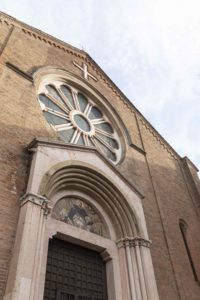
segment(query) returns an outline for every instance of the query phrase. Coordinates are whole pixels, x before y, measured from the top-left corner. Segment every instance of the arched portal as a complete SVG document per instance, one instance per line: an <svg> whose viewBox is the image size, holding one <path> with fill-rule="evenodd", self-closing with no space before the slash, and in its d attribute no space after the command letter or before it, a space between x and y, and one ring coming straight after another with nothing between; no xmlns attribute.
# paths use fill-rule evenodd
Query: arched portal
<svg viewBox="0 0 200 300"><path fill-rule="evenodd" d="M21 199L21 208L13 258L11 266L6 294L13 300L26 299L43 300L44 289L47 271L47 258L49 250L49 241L56 239L97 252L106 266L107 300L157 300L158 296L149 246L150 247L142 205L140 193L111 165L94 149L85 149L57 143L51 143L47 141L34 141L30 147L33 152L32 163L26 193ZM91 229L94 224L97 228L98 223L102 224L104 234ZM75 220L74 216L80 219ZM88 227L84 228L87 223Z"/></svg>
<svg viewBox="0 0 200 300"><path fill-rule="evenodd" d="M93 201L93 206L97 205L101 207L113 225L117 240L127 237L137 236L141 236L142 230L140 231L137 221L136 212L134 211L134 207L129 204L120 190L110 181L100 173L97 172L92 166L84 165L80 162L63 162L52 167L44 176L39 189L39 194L44 196L50 200L50 204L52 207L55 203L55 198L57 201L61 192L70 190L82 193L87 197L89 196Z"/></svg>

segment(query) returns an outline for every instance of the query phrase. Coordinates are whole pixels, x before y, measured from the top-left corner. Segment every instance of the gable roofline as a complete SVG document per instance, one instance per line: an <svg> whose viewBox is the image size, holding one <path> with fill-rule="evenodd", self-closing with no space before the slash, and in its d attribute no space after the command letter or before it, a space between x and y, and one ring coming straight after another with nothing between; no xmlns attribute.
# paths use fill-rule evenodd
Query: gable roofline
<svg viewBox="0 0 200 300"><path fill-rule="evenodd" d="M85 55L84 51L80 50L80 49L73 46L45 32L27 24L5 13L1 11L0 12L0 20L1 18L6 19L3 21L8 21L9 25L12 25L21 29L26 29L36 33L39 35L40 35L61 45L74 51L75 51L83 56L85 56Z"/></svg>
<svg viewBox="0 0 200 300"><path fill-rule="evenodd" d="M181 159L181 157L176 151L165 139L154 127L146 118L127 97L117 86L110 78L101 68L92 58L90 55L85 52L86 55L89 60L92 61L93 65L94 63L100 71L112 85L119 94L118 95L123 101L123 99L127 102L127 106L133 113L137 113L138 116L142 119L144 123L146 123L151 130L155 132L155 133L160 139L173 153L175 157L176 158Z"/></svg>
<svg viewBox="0 0 200 300"><path fill-rule="evenodd" d="M113 91L133 113L136 113L141 119L144 125L150 130L152 134L158 138L160 142L169 153L176 159L181 161L181 157L176 151L165 139L153 126L145 117L135 106L110 78L102 69L93 59L88 53L73 46L51 35L46 33L15 18L5 13L0 11L0 22L2 17L5 23L15 26L23 30L24 32L34 36L36 38L35 32L37 34L39 39L52 45L63 50L68 51L86 60L88 64L92 65L96 67L96 71L101 78L105 78L107 80L107 84Z"/></svg>

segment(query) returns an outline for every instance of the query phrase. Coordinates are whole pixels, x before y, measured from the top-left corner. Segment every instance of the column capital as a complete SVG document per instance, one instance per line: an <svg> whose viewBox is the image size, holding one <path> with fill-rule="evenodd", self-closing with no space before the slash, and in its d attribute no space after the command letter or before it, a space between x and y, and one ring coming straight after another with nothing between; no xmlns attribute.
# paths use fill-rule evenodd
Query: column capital
<svg viewBox="0 0 200 300"><path fill-rule="evenodd" d="M125 247L123 248L128 247L133 247L140 246L150 248L150 246L152 242L149 240L139 237L127 237L123 238L117 241L116 243L118 247L118 248Z"/></svg>
<svg viewBox="0 0 200 300"><path fill-rule="evenodd" d="M139 237L135 237L131 242L133 247L137 246L141 246L145 247L150 248L150 246L152 242L149 240Z"/></svg>
<svg viewBox="0 0 200 300"><path fill-rule="evenodd" d="M28 202L30 202L37 205L41 206L41 207L44 211L44 215L48 215L50 213L51 209L51 207L49 205L49 200L47 198L37 194L33 193L27 193L21 197L20 200L20 205L21 207L25 205Z"/></svg>

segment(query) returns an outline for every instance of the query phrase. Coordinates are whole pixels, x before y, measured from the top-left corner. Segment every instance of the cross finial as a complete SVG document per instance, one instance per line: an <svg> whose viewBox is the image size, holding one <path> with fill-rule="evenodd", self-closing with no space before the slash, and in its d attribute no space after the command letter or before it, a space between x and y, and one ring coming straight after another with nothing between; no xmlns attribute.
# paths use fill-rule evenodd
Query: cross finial
<svg viewBox="0 0 200 300"><path fill-rule="evenodd" d="M97 81L97 78L93 76L93 75L88 72L88 66L84 63L82 63L82 67L77 63L74 61L73 60L73 64L80 69L83 73L83 77L87 80L89 80L89 78L91 78L96 81Z"/></svg>

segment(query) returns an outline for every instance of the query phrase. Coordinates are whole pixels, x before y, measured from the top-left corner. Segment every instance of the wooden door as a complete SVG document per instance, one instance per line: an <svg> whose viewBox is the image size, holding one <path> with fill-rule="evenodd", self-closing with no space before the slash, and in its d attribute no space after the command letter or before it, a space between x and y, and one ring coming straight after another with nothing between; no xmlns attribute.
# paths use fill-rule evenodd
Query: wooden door
<svg viewBox="0 0 200 300"><path fill-rule="evenodd" d="M107 300L106 275L105 264L102 260L101 256L96 252L55 238L49 241L45 286L44 295L44 300Z"/></svg>

